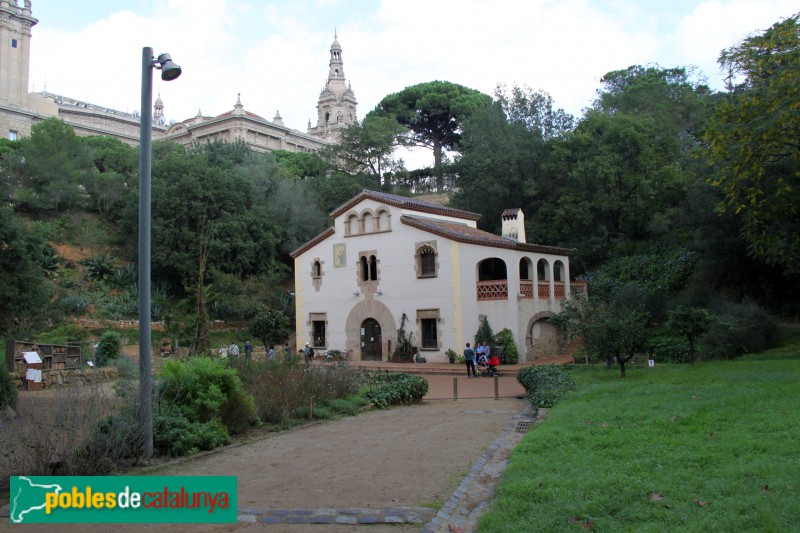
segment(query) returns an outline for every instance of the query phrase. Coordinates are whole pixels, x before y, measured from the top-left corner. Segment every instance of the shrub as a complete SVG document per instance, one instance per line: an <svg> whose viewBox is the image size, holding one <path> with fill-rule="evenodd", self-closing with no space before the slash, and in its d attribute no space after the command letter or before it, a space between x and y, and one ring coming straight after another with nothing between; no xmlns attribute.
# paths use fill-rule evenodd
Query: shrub
<svg viewBox="0 0 800 533"><path fill-rule="evenodd" d="M714 309L717 320L700 340L700 353L708 358L722 358L731 359L740 355L764 350L772 346L778 336L779 329L777 324L768 313L753 303L745 302L743 303L726 303Z"/></svg>
<svg viewBox="0 0 800 533"><path fill-rule="evenodd" d="M89 305L88 300L84 297L77 295L66 295L58 300L57 305L60 310L68 314L80 315L86 311Z"/></svg>
<svg viewBox="0 0 800 533"><path fill-rule="evenodd" d="M496 342L503 347L503 352L507 359L508 364L516 364L518 360L518 352L513 337L513 333L509 328L505 328L496 334Z"/></svg>
<svg viewBox="0 0 800 533"><path fill-rule="evenodd" d="M0 413L4 409L7 404L9 406L16 410L18 397L17 389L4 363L2 364L0 370Z"/></svg>
<svg viewBox="0 0 800 533"><path fill-rule="evenodd" d="M496 344L493 332L486 315L479 315L479 327L474 339L476 347L484 342L491 346Z"/></svg>
<svg viewBox="0 0 800 533"><path fill-rule="evenodd" d="M251 361L228 359L230 365L236 368L243 380L245 388L253 396L258 414L262 421L277 424L283 424L294 418L307 416L308 403L313 401L314 405L321 405L334 399L352 397L358 390L361 382L357 372L344 363L329 367L311 367L299 359L293 359L285 363Z"/></svg>
<svg viewBox="0 0 800 533"><path fill-rule="evenodd" d="M73 470L76 475L107 475L123 465L129 465L137 463L142 454L144 441L135 402L130 402L115 413L101 420L93 429L90 435L86 440L75 452L73 458Z"/></svg>
<svg viewBox="0 0 800 533"><path fill-rule="evenodd" d="M327 407L328 407L335 413L352 416L356 414L359 407L353 402L348 399L342 398L337 398L326 402Z"/></svg>
<svg viewBox="0 0 800 533"><path fill-rule="evenodd" d="M188 455L200 451L213 449L229 443L229 435L224 425L217 418L205 421L190 421L180 410L173 408L167 408L157 414L154 418L154 448L164 455L177 456Z"/></svg>
<svg viewBox="0 0 800 533"><path fill-rule="evenodd" d="M102 334L95 353L95 359L94 363L98 366L104 366L112 360L117 359L120 355L122 346L120 333L113 331L107 331Z"/></svg>
<svg viewBox="0 0 800 533"><path fill-rule="evenodd" d="M650 342L650 349L654 354L655 359L660 362L682 363L689 360L689 348L684 338L672 336L664 335L652 338Z"/></svg>
<svg viewBox="0 0 800 533"><path fill-rule="evenodd" d="M576 384L573 376L567 372L563 366L556 365L527 366L518 372L517 381L525 388L527 392L535 411L539 408L545 408L552 407L566 392L575 388Z"/></svg>
<svg viewBox="0 0 800 533"><path fill-rule="evenodd" d="M154 445L158 439L158 449L169 454L186 453L192 449L207 449L228 441L228 431L238 432L258 422L253 398L245 389L235 370L226 367L224 362L204 357L193 357L184 362L168 361L160 373L158 405L159 409L159 423L155 425L163 432L156 440L154 428ZM170 442L179 437L187 440L188 444L177 444Z"/></svg>
<svg viewBox="0 0 800 533"><path fill-rule="evenodd" d="M372 388L366 392L365 397L379 408L385 408L391 405L408 405L412 403L419 403L428 391L428 383L423 377L408 373L392 373L388 374L378 374L375 378Z"/></svg>

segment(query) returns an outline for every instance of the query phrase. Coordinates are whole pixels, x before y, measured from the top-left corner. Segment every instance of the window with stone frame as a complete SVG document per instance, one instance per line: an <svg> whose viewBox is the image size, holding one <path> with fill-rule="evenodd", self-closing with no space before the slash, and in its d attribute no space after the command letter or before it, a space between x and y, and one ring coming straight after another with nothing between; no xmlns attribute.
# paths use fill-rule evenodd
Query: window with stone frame
<svg viewBox="0 0 800 533"><path fill-rule="evenodd" d="M418 310L417 315L418 329L419 327L420 350L437 350L441 349L441 336L439 330L439 324L441 320L439 309L429 309L427 310Z"/></svg>
<svg viewBox="0 0 800 533"><path fill-rule="evenodd" d="M416 273L418 278L431 277L437 277L438 266L437 261L438 255L434 246L430 243L417 244L415 263Z"/></svg>
<svg viewBox="0 0 800 533"><path fill-rule="evenodd" d="M322 282L324 273L323 272L323 262L318 258L314 258L311 263L311 277L312 285L315 291L319 292Z"/></svg>

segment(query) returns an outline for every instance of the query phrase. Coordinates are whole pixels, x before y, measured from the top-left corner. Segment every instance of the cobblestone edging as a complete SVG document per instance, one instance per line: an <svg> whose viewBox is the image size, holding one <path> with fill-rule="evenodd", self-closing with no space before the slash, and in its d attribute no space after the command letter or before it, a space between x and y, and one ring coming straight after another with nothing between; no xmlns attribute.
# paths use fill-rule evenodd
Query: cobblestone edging
<svg viewBox="0 0 800 533"><path fill-rule="evenodd" d="M354 525L377 524L414 524L421 525L431 519L435 513L433 509L422 507L398 507L381 509L375 508L343 508L339 509L327 508L308 509L266 510L254 508L239 508L237 522L277 524L335 524Z"/></svg>
<svg viewBox="0 0 800 533"><path fill-rule="evenodd" d="M421 533L448 533L455 531L467 533L476 531L477 519L488 507L494 497L496 484L508 464L511 451L522 438L532 424L543 419L546 414L546 409L539 409L537 416L532 417L529 404L525 410L515 415L498 437L478 459L451 497L433 519L421 529Z"/></svg>

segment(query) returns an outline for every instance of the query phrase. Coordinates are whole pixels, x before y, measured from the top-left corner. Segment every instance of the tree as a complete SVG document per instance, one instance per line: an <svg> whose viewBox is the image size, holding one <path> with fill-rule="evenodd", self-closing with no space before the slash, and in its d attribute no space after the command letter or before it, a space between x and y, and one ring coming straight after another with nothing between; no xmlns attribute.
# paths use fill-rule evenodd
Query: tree
<svg viewBox="0 0 800 533"><path fill-rule="evenodd" d="M619 113L614 115L591 109L573 131L555 144L543 170L549 183L540 187L547 191L530 222L531 237L540 241L554 243L578 249L574 262L578 270L589 270L615 254L616 247L647 238L649 224L655 213L679 202L685 194L686 187L669 144L664 142L662 132L652 120L644 116Z"/></svg>
<svg viewBox="0 0 800 533"><path fill-rule="evenodd" d="M94 169L88 148L74 132L73 128L57 118L50 118L32 125L31 136L21 140L21 154L24 179L19 185L30 190L33 194L25 197L37 200L24 206L31 210L50 210L59 211L81 206L84 200L86 185L93 173Z"/></svg>
<svg viewBox="0 0 800 533"><path fill-rule="evenodd" d="M273 153L278 163L282 165L289 171L292 176L303 179L311 177L321 177L326 175L329 170L329 165L325 160L315 153L297 152L290 152L283 150L276 150Z"/></svg>
<svg viewBox="0 0 800 533"><path fill-rule="evenodd" d="M383 116L390 116L410 131L409 136L411 142L419 146L431 148L434 154L434 170L437 181L437 189L442 190L444 185L442 167L442 150L452 150L458 146L461 136L461 129L463 121L491 103L491 97L478 91L453 83L442 81L432 81L408 87L400 92L388 95L377 105L373 113Z"/></svg>
<svg viewBox="0 0 800 533"><path fill-rule="evenodd" d="M546 93L515 86L510 89L498 85L494 103L481 109L464 122L460 146L461 155L456 161L458 190L452 201L452 205L482 214L479 224L487 231L499 232L501 223L500 215L507 207L521 207L531 214L537 211L542 185L542 166L548 156L548 141L562 136L570 130L573 118L560 109L554 109L552 98Z"/></svg>
<svg viewBox="0 0 800 533"><path fill-rule="evenodd" d="M28 334L47 319L52 291L50 286L45 283L45 273L42 267L45 257L53 253L52 249L40 233L30 228L24 220L13 213L9 206L2 204L0 208L0 337L10 338L12 334Z"/></svg>
<svg viewBox="0 0 800 533"><path fill-rule="evenodd" d="M710 91L708 86L691 81L691 71L681 67L667 68L635 65L623 70L612 71L605 74L601 80L603 87L597 91L598 97L594 107L610 114L621 113L650 117L665 134L664 142L677 145L683 141L690 145L696 142L701 126L707 115L710 101Z"/></svg>
<svg viewBox="0 0 800 533"><path fill-rule="evenodd" d="M344 170L351 172L363 172L373 178L379 186L389 186L387 173L403 169L403 160L396 160L391 156L396 148L405 144L403 134L407 129L391 117L370 113L359 123L352 124L342 132L339 144L333 147L334 160L340 162Z"/></svg>
<svg viewBox="0 0 800 533"><path fill-rule="evenodd" d="M668 318L667 325L673 332L686 338L689 344L689 358L691 363L694 363L695 357L695 343L697 339L709 330L714 321L714 317L705 309L683 305L679 306L668 312Z"/></svg>
<svg viewBox="0 0 800 533"><path fill-rule="evenodd" d="M283 341L288 338L292 331L290 324L290 318L282 312L271 307L261 305L253 318L249 330L250 334L261 341L267 351L270 345L274 345L276 342Z"/></svg>
<svg viewBox="0 0 800 533"><path fill-rule="evenodd" d="M625 364L630 361L637 351L643 350L647 339L647 326L649 315L637 307L613 300L605 301L595 297L577 296L567 301L563 311L550 320L564 330L568 338L580 338L582 342L581 351L588 357L597 357L604 358L610 367L615 360L620 369L621 377L625 378Z"/></svg>
<svg viewBox="0 0 800 533"><path fill-rule="evenodd" d="M720 66L731 74L731 91L722 97L709 121L706 137L715 173L712 183L724 193L724 208L732 210L743 219L743 234L750 254L767 264L779 266L792 276L800 275L800 141L800 121L797 117L800 106L796 91L800 84L800 13L774 24L762 34L750 36L737 46L724 50L719 57Z"/></svg>

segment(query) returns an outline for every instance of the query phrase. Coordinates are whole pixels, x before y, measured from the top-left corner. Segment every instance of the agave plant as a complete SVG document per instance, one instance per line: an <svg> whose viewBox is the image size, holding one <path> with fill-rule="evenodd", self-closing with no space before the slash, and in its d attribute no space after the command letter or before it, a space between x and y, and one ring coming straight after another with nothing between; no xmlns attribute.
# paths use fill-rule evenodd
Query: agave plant
<svg viewBox="0 0 800 533"><path fill-rule="evenodd" d="M100 255L93 258L89 258L81 260L80 263L86 267L87 272L87 276L90 280L97 281L106 281L112 278L115 272L115 267L113 259L105 255Z"/></svg>

